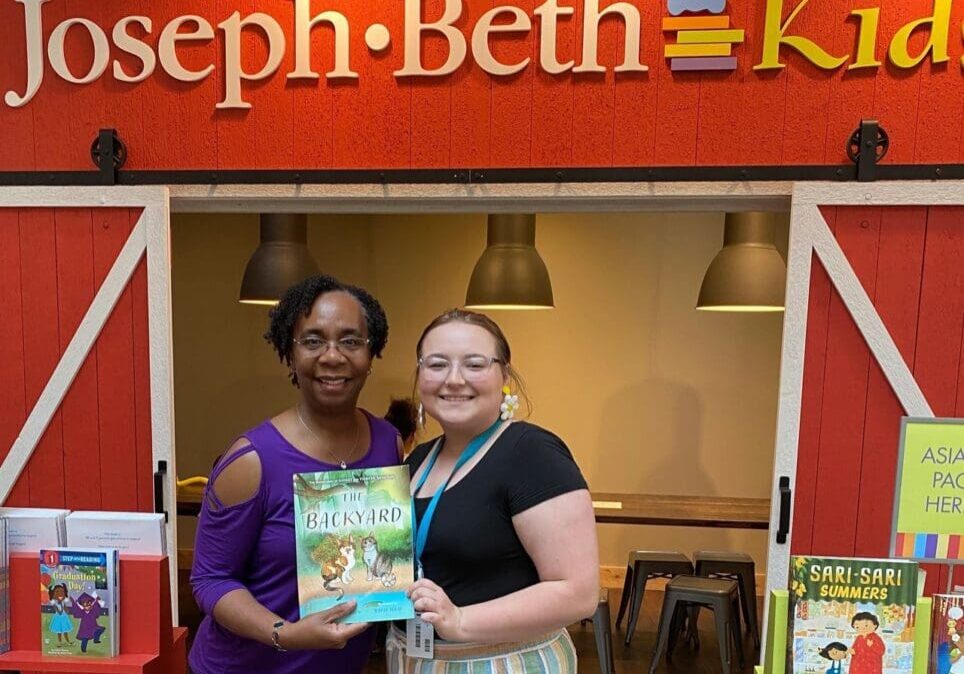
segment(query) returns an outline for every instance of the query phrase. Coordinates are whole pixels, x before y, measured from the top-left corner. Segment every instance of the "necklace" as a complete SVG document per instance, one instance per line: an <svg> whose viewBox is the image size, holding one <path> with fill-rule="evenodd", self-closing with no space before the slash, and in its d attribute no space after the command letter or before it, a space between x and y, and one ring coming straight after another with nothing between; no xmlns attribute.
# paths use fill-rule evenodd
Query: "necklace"
<svg viewBox="0 0 964 674"><path fill-rule="evenodd" d="M300 405L296 407L296 413L301 423L304 427L322 446L325 450L338 464L342 470L347 469L347 464L353 457L357 448L360 435L360 427L355 420L355 436L353 444L349 453L344 459L339 459L330 448L325 447L320 438L306 422L300 413Z"/></svg>

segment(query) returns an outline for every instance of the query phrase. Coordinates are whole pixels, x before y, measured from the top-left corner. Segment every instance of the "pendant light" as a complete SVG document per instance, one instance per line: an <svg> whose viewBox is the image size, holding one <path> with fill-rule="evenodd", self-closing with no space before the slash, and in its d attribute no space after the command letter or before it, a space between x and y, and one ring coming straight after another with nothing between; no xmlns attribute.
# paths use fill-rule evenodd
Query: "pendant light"
<svg viewBox="0 0 964 674"><path fill-rule="evenodd" d="M276 305L285 291L291 286L319 272L318 266L307 248L307 214L261 214L260 219L260 243L246 265L239 295L239 302L246 304Z"/></svg>
<svg viewBox="0 0 964 674"><path fill-rule="evenodd" d="M548 309L554 307L551 283L547 268L535 247L535 214L489 214L487 229L487 246L476 264L471 276L466 296L466 308L487 310L496 309Z"/></svg>
<svg viewBox="0 0 964 674"><path fill-rule="evenodd" d="M777 312L784 311L786 275L786 264L774 245L776 228L776 214L759 212L726 213L724 228L724 246L710 264L703 278L696 309L706 311L737 312Z"/></svg>

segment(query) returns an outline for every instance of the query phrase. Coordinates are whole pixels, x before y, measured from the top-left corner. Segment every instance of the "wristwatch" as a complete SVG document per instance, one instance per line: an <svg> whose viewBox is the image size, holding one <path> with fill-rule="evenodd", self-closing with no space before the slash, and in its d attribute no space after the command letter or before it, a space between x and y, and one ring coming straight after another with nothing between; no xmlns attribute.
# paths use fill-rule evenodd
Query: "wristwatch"
<svg viewBox="0 0 964 674"><path fill-rule="evenodd" d="M277 651L282 652L288 651L280 645L280 631L285 625L285 620L280 620L272 624L273 629L271 636L272 644Z"/></svg>

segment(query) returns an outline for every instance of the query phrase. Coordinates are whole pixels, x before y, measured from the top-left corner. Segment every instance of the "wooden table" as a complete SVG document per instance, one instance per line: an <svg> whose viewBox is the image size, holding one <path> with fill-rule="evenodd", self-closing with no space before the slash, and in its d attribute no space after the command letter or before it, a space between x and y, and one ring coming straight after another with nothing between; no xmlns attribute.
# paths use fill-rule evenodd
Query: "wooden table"
<svg viewBox="0 0 964 674"><path fill-rule="evenodd" d="M592 492L596 522L602 523L683 526L720 528L767 529L769 525L770 500L765 498L745 498L705 496L658 495ZM199 484L177 488L177 515L198 516L204 489Z"/></svg>
<svg viewBox="0 0 964 674"><path fill-rule="evenodd" d="M770 499L709 496L658 495L592 492L596 522L602 523L659 525L726 528L759 529L769 529Z"/></svg>
<svg viewBox="0 0 964 674"><path fill-rule="evenodd" d="M200 512L203 495L204 485L177 486L177 515L182 516L198 516Z"/></svg>

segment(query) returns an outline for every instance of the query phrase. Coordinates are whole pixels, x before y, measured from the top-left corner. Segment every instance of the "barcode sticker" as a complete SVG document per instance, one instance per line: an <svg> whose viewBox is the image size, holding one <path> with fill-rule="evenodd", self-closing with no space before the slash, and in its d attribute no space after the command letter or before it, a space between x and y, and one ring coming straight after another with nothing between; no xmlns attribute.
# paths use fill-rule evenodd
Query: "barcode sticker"
<svg viewBox="0 0 964 674"><path fill-rule="evenodd" d="M430 659L434 658L434 627L421 619L418 613L416 617L407 621L406 628L406 638L407 652L408 656L415 658Z"/></svg>

